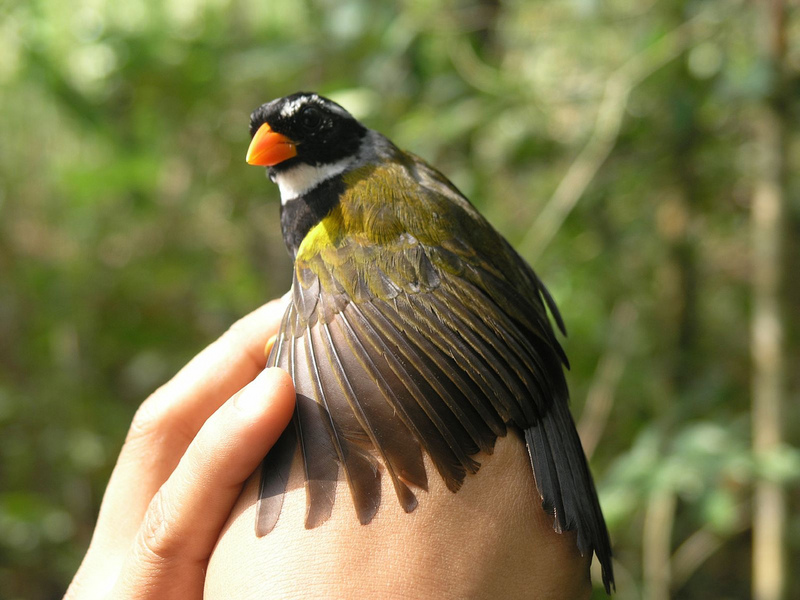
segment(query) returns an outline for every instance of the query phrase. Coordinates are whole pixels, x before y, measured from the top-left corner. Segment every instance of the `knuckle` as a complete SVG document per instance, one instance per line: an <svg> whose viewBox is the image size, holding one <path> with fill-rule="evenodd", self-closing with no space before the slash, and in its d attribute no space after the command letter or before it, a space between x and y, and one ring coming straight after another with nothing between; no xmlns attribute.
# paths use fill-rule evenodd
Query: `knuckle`
<svg viewBox="0 0 800 600"><path fill-rule="evenodd" d="M133 442L142 438L148 439L158 435L171 428L171 415L170 402L165 401L168 395L167 389L169 384L165 384L158 389L141 404L134 415L126 439L126 443Z"/></svg>
<svg viewBox="0 0 800 600"><path fill-rule="evenodd" d="M170 559L175 553L175 542L174 537L170 535L171 528L170 523L173 510L160 489L153 498L145 514L139 536L141 548L149 556L161 561Z"/></svg>

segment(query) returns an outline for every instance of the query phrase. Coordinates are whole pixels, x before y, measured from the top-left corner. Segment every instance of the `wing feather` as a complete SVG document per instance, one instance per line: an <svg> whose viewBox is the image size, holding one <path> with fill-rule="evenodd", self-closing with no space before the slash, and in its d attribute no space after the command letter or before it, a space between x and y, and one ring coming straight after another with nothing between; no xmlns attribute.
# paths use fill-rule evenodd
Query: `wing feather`
<svg viewBox="0 0 800 600"><path fill-rule="evenodd" d="M597 551L607 589L613 581L610 544L588 466L568 406L568 392L562 367L569 364L550 323L551 315L562 332L565 326L551 295L532 270L440 173L419 162L396 157L384 174L406 182L415 193L404 193L400 183L377 206L370 194L386 194L373 169L368 178L358 180L368 204L351 196L347 231L307 247L296 258L292 298L267 364L289 370L299 398L293 422L263 463L257 529L259 536L273 528L279 514L295 447L301 448L308 501L306 527L316 527L330 516L335 499L336 479L344 473L360 522L369 523L380 506L380 465L387 470L402 508L413 511L418 501L410 486L428 489L422 451L426 452L449 489L458 491L467 473L476 473L481 464L474 457L480 452L491 453L497 437L506 434L509 425L522 429L543 507L552 513L556 530L577 529L580 552ZM372 222L371 229L358 230L358 218Z"/></svg>
<svg viewBox="0 0 800 600"><path fill-rule="evenodd" d="M482 355L514 394L508 401L514 401L518 413L522 413L522 418L514 423L524 423L538 419L538 408L542 403L538 393L534 399L539 402L531 402L532 392L539 389L535 375L525 368L519 357L503 351L512 343L511 337L507 335L496 325L492 328L482 320L477 318L459 302L457 297L443 290L440 298L434 298L433 303L446 319L450 319L472 347Z"/></svg>
<svg viewBox="0 0 800 600"><path fill-rule="evenodd" d="M527 338L522 335L519 327L484 294L477 290L467 280L452 278L447 281L448 287L442 286L442 294L446 307L450 308L467 326L481 331L485 340L501 354L501 362L505 362L522 381L526 391L520 398L527 398L523 403L523 408L530 403L532 393L535 405L541 409L545 408L556 398L567 398L566 381L559 361L552 345L542 337ZM527 418L538 418L537 415L529 413ZM469 305L463 299L468 298Z"/></svg>
<svg viewBox="0 0 800 600"><path fill-rule="evenodd" d="M465 332L457 323L447 319L446 314L434 311L433 306L437 306L441 312L442 304L435 295L423 301L417 297L408 297L409 301L415 311L422 333L443 352L447 352L465 376L471 379L472 383L460 383L462 390L469 386L469 392L473 398L487 397L503 423L502 431L493 430L500 437L506 433L505 423L523 418L520 412L515 410L516 405L509 401L513 392L498 375L486 353L482 353L465 339L472 332ZM441 330L443 324L448 327L449 336L443 336Z"/></svg>
<svg viewBox="0 0 800 600"><path fill-rule="evenodd" d="M335 395L332 382L333 376L327 373L328 362L320 360L318 346L322 345L308 326L303 337L312 375L311 379L317 406L321 411L329 430L323 434L333 440L333 450L319 459L323 461L337 460L341 465L353 499L359 521L363 524L368 523L374 516L380 504L380 474L371 456L348 439L334 416L337 415L339 420L346 418L347 414L333 406L331 396ZM309 496L309 511L316 500L323 506L327 499L323 495L313 499ZM322 520L311 524L307 520L307 528L321 524ZM314 474L306 470L307 483ZM350 439L357 437L350 425ZM306 463L315 461L313 456L305 457ZM308 417L313 419L315 414Z"/></svg>
<svg viewBox="0 0 800 600"><path fill-rule="evenodd" d="M394 344L382 334L364 314L357 304L349 304L346 311L353 317L349 320L360 339L370 346L364 356L382 356L384 360L375 360L373 364L380 372L380 379L386 382L386 393L399 416L427 451L434 465L451 491L458 490L463 481L466 471L473 472L479 467L463 450L437 413L429 403L424 390L420 387L398 357Z"/></svg>
<svg viewBox="0 0 800 600"><path fill-rule="evenodd" d="M427 362L430 357L427 352L419 350L420 336L411 329L399 330L397 313L390 306L380 301L360 305L370 319L393 343L407 364L414 365L407 372L419 386L427 387L429 391L423 396L416 396L419 402L430 407L437 417L441 432L454 439L450 445L462 448L466 455L473 455L487 447L490 452L494 441L494 436L485 430L468 401L464 400L446 375L434 364Z"/></svg>
<svg viewBox="0 0 800 600"><path fill-rule="evenodd" d="M373 357L364 345L350 322L349 311L342 313L338 323L346 337L354 359L358 360L368 375L370 384L376 388L368 394L361 384L355 393L356 398L366 398L383 397L385 403L376 402L362 403L361 407L363 411L371 413L370 421L376 423L376 427L380 427L380 433L374 437L381 437L381 444L395 465L398 475L405 481L426 491L428 484L420 446L414 428L403 420L402 411L398 410L399 399L395 391L396 387L389 383L385 372L388 366L379 354ZM378 363L383 363L383 368L378 367Z"/></svg>
<svg viewBox="0 0 800 600"><path fill-rule="evenodd" d="M414 302L414 298L427 297L434 294L419 294L415 296L403 295L398 296L393 304L394 313L398 316L395 323L415 323L413 328L405 327L404 332L411 343L446 376L447 388L452 394L444 398L448 405L460 406L466 400L467 406L471 405L480 420L478 427L488 425L494 436L482 443L491 446L487 449L490 453L496 437L505 435L506 430L505 424L491 403L487 403L480 391L465 374L465 368L470 371L477 365L466 363L459 365L454 358L451 346L446 346L443 340L449 341L457 332L448 329L443 321L439 320L435 335L429 331L425 331L427 323L419 316L416 306L422 302ZM482 445L481 451L486 451Z"/></svg>
<svg viewBox="0 0 800 600"><path fill-rule="evenodd" d="M541 301L531 302L531 299L524 296L504 278L496 275L485 269L472 265L467 270L467 280L480 289L485 290L493 303L519 325L509 330L518 334L514 336L523 339L528 338L532 340L539 339L550 347L558 356L562 363L567 364L567 358L556 338L548 319L546 311ZM540 289L531 290L539 300ZM522 337L522 331L528 334Z"/></svg>
<svg viewBox="0 0 800 600"><path fill-rule="evenodd" d="M282 510L284 496L288 482L293 458L296 452L297 444L294 425L290 424L270 451L267 458L262 461L260 478L259 493L256 510L256 535L260 537L265 535L274 529Z"/></svg>
<svg viewBox="0 0 800 600"><path fill-rule="evenodd" d="M329 518L335 500L336 486L340 463L336 460L338 451L336 430L329 413L325 410L324 406L311 396L308 386L298 383L304 378L310 377L312 382L319 376L316 367L308 356L306 347L301 347L304 338L294 337L289 344L289 372L296 386L296 412L294 420L296 432L302 454L307 498L307 508L305 522L306 528L313 528Z"/></svg>
<svg viewBox="0 0 800 600"><path fill-rule="evenodd" d="M449 322L452 330L457 331L466 344L490 367L503 383L504 388L510 391L504 405L512 416L511 421L516 423L535 418L535 410L522 400L529 397L524 377L518 370L508 368L507 363L515 360L507 361L499 352L493 342L501 341L498 335L481 321L477 320L468 313L464 313L458 302L448 302L449 297L443 294L442 298L435 296L431 298L431 303L444 322Z"/></svg>
<svg viewBox="0 0 800 600"><path fill-rule="evenodd" d="M402 507L409 513L417 506L417 499L406 484L402 482L398 474L401 469L396 465L403 453L399 452L393 453L389 451L391 445L390 434L399 432L391 432L391 423L381 422L379 432L373 427L371 413L374 417L374 402L361 402L354 388L366 372L360 368L354 368L352 364L345 364L351 354L346 358L341 355L338 346L342 343L335 341L328 324L322 324L321 331L327 355L344 397L348 403L353 414L386 467ZM366 400L372 400L371 396L361 396ZM379 423L379 418L374 420ZM337 319L334 323L341 321Z"/></svg>

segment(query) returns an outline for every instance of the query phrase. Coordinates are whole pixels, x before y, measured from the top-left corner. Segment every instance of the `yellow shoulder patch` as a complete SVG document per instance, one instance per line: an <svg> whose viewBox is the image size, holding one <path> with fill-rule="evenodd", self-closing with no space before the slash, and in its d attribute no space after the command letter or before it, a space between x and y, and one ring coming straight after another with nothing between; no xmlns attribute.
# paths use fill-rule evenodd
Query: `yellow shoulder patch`
<svg viewBox="0 0 800 600"><path fill-rule="evenodd" d="M339 243L344 235L342 212L338 205L325 217L321 221L311 228L301 243L297 253L297 259L302 260L306 260L316 255L329 248L336 247Z"/></svg>

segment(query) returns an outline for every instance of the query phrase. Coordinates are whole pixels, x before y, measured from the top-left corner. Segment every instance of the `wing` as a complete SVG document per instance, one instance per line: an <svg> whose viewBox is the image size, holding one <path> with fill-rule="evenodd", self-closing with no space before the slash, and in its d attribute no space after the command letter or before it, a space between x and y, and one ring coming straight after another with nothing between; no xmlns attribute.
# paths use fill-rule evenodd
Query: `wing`
<svg viewBox="0 0 800 600"><path fill-rule="evenodd" d="M315 527L330 517L338 477L346 479L360 523L369 523L380 505L380 467L390 478L401 506L409 513L418 505L413 489L428 489L422 454L423 449L450 490L457 492L467 474L479 470L478 453L491 453L497 437L505 435L509 424L523 430L544 507L553 513L555 529L577 529L581 552L598 551L606 582L611 579L609 541L586 461L567 405L568 393L562 367L567 361L550 325L546 304L564 328L553 301L532 270L439 173L421 165L411 175L421 192L398 200L403 205L423 201L427 205L404 213L401 207L358 201L375 193L368 188L375 174L363 173L351 196L311 231L297 253L291 301L267 365L285 368L294 379L298 401L292 425L264 462L257 531L260 536L271 530L279 516L291 457L299 444L305 471L307 499L306 527ZM441 230L432 230L431 219L402 221L403 214L443 216ZM360 214L364 227L353 220ZM400 215L399 223L386 215Z"/></svg>

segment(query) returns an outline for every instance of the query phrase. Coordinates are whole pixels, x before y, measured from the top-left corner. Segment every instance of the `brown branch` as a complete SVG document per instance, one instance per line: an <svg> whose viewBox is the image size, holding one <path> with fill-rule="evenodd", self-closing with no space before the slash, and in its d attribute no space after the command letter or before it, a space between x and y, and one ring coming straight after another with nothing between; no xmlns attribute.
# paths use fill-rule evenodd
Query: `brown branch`
<svg viewBox="0 0 800 600"><path fill-rule="evenodd" d="M710 526L705 526L691 534L675 551L672 557L672 591L678 591L700 567L709 558L721 548L729 538L746 530L749 525L747 516L748 512L744 506L739 506L737 512L737 518L727 536L723 536L711 530Z"/></svg>

